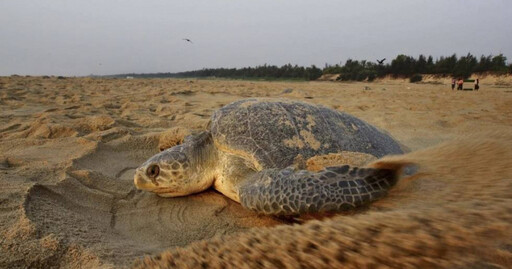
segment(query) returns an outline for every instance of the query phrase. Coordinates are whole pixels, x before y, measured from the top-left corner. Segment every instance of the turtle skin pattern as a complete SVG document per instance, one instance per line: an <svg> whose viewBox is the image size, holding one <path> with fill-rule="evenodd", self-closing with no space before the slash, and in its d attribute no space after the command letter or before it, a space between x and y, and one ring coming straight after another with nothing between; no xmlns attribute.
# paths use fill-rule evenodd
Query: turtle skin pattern
<svg viewBox="0 0 512 269"><path fill-rule="evenodd" d="M347 165L330 167L318 172L312 172L305 170L294 171L292 167L284 169L267 169L258 173L240 188L240 201L243 206L265 214L280 215L297 215L311 213L336 212L350 210L367 204L385 195L388 189L396 184L398 178L395 170L351 167Z"/></svg>

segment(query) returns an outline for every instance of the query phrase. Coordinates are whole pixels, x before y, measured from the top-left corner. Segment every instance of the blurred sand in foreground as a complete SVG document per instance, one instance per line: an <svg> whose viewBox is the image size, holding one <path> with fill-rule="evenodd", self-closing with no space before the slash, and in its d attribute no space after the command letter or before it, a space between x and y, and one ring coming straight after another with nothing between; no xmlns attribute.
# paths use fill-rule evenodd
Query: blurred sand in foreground
<svg viewBox="0 0 512 269"><path fill-rule="evenodd" d="M134 260L146 254L155 255L169 248L182 247L162 255L160 260L145 259L146 265L179 265L200 266L202 262L210 265L235 264L244 260L254 267L276 265L277 261L290 264L301 263L311 266L359 266L381 264L395 267L405 263L416 267L461 265L463 269L477 260L483 266L492 264L505 268L512 265L512 99L512 88L507 79L481 80L481 91L453 91L444 83L413 84L396 80L384 80L373 83L293 82L265 82L214 80L53 78L25 77L0 77L0 267L16 268L79 267L86 268L130 266ZM177 143L188 133L205 128L212 112L225 104L242 98L263 96L289 98L319 104L350 113L388 132L411 153L376 160L375 166L418 163L419 173L412 178L406 178L385 198L373 204L363 212L292 226L280 219L256 215L214 191L181 198L165 199L134 190L132 178L136 167L159 150Z"/></svg>

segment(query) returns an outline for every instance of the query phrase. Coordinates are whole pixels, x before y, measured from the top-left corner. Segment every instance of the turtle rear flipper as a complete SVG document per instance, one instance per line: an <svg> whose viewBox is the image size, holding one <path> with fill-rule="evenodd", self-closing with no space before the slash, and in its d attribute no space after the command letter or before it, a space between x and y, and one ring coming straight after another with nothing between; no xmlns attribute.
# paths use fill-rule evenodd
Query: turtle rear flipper
<svg viewBox="0 0 512 269"><path fill-rule="evenodd" d="M308 213L337 212L349 210L369 203L385 195L388 189L397 183L398 176L395 170L387 169L365 168L352 167L345 165L343 166L329 167L318 172L303 170L296 171L291 167L283 169L269 169L261 171L254 175L239 188L240 203L247 208L266 214L281 215L292 215Z"/></svg>

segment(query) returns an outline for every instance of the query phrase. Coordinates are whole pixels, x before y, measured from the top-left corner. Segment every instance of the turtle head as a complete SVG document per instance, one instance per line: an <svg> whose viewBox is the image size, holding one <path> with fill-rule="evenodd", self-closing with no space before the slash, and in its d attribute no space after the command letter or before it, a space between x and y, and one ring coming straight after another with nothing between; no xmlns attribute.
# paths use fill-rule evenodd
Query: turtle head
<svg viewBox="0 0 512 269"><path fill-rule="evenodd" d="M157 154L150 158L137 169L134 176L134 184L139 189L153 192L163 197L172 197L183 196L202 191L211 186L213 182L212 170L212 164L214 161L214 148L212 138L210 132L204 132L199 134L186 137L183 144L172 147Z"/></svg>

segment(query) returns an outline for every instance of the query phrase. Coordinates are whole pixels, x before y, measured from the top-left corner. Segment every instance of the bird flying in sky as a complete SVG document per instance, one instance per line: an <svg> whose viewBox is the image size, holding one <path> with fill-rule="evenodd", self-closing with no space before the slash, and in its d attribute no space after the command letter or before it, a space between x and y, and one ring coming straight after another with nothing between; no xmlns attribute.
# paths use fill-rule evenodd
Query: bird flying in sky
<svg viewBox="0 0 512 269"><path fill-rule="evenodd" d="M385 58L381 59L383 60L378 60L376 61L380 64L384 64L382 63L387 59Z"/></svg>
<svg viewBox="0 0 512 269"><path fill-rule="evenodd" d="M193 43L190 39L186 38L183 38L183 40L188 42Z"/></svg>

